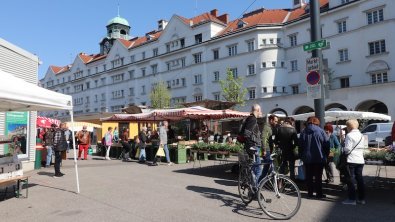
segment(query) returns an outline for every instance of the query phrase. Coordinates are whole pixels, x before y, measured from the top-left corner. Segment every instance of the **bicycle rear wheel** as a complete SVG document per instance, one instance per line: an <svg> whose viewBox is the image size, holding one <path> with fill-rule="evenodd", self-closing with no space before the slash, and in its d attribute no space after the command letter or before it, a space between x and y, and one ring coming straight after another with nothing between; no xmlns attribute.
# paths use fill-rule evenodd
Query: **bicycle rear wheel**
<svg viewBox="0 0 395 222"><path fill-rule="evenodd" d="M251 189L249 175L248 168L242 167L240 167L239 174L238 185L238 189L241 200L247 205L253 200L253 196L254 196L253 192Z"/></svg>
<svg viewBox="0 0 395 222"><path fill-rule="evenodd" d="M301 203L301 196L300 191L296 184L292 180L287 177L283 175L279 175L276 182L274 176L266 177L261 183L258 190L258 201L261 208L266 214L272 218L277 219L288 219L294 216L298 211L300 207Z"/></svg>

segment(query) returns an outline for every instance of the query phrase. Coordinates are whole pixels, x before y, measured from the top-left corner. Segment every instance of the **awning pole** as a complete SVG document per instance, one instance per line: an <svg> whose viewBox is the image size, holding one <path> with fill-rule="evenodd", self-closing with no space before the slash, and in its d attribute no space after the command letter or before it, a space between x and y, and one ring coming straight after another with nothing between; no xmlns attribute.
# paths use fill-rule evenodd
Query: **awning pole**
<svg viewBox="0 0 395 222"><path fill-rule="evenodd" d="M80 192L79 181L78 169L77 162L77 158L76 147L75 140L74 125L73 114L73 110L70 110L71 120L72 136L74 157L74 163L76 176L77 188L77 194L81 193Z"/></svg>

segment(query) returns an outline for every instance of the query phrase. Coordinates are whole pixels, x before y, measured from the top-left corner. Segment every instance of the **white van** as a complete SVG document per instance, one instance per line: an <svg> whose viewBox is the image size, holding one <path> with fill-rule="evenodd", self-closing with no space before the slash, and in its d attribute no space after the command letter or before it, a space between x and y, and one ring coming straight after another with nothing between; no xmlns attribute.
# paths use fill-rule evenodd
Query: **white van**
<svg viewBox="0 0 395 222"><path fill-rule="evenodd" d="M371 146L383 146L385 145L385 141L387 137L391 136L391 133L393 122L388 122L390 123L377 123L371 124L365 127L361 132L363 134L368 136L368 145ZM382 142L379 142L375 139L380 138L382 139Z"/></svg>

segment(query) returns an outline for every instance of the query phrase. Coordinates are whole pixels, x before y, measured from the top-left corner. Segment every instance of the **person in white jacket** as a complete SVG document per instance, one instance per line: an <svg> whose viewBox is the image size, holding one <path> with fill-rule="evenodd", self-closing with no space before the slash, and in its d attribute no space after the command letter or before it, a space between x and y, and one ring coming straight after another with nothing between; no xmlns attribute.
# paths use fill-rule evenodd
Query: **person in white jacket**
<svg viewBox="0 0 395 222"><path fill-rule="evenodd" d="M347 129L349 133L346 135L344 149L342 151L348 154L347 161L347 166L349 171L349 175L346 175L346 181L348 189L348 199L341 203L351 205L361 204L365 204L365 187L363 178L362 173L365 161L363 156L364 150L364 138L360 131L358 130L359 124L356 119L351 119L346 122ZM358 201L356 198L356 192L354 182L354 177L357 183L358 197Z"/></svg>

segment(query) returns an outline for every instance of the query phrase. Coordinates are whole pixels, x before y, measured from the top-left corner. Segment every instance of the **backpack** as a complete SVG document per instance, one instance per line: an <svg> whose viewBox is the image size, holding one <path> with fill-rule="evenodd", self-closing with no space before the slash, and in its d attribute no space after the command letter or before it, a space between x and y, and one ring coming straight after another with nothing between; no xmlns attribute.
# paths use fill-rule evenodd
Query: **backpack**
<svg viewBox="0 0 395 222"><path fill-rule="evenodd" d="M246 119L243 119L242 124L240 125L238 134L236 139L237 141L237 142L241 143L245 143L246 141L246 139L244 135L245 127L245 123Z"/></svg>

